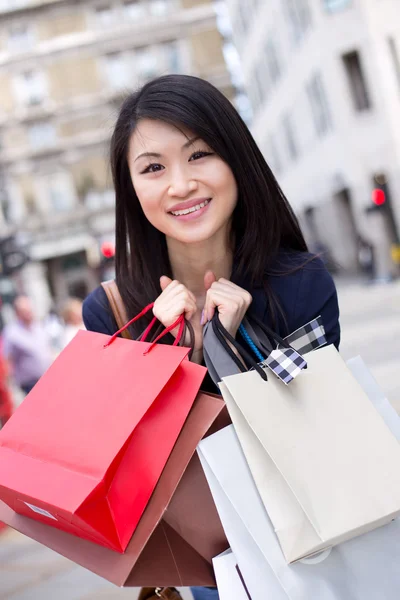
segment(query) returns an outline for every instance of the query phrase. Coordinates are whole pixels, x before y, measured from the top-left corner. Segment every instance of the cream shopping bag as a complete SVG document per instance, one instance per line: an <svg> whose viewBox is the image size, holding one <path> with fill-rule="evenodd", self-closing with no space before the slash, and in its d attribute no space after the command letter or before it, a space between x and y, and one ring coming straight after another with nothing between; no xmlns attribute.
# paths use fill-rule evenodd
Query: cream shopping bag
<svg viewBox="0 0 400 600"><path fill-rule="evenodd" d="M400 445L372 404L334 347L329 345L307 355L307 368L287 386L270 373L266 382L255 370L224 377L220 387L256 485L274 527L287 562L291 563L383 525L400 515Z"/></svg>

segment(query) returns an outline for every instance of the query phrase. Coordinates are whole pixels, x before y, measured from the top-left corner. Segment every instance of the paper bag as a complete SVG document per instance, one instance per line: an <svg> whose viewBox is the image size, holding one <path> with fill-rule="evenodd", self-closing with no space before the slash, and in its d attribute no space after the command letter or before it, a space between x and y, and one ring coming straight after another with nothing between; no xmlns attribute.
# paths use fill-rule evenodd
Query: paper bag
<svg viewBox="0 0 400 600"><path fill-rule="evenodd" d="M195 399L205 374L205 368L187 361L188 349L157 344L147 355L143 354L150 344L118 338L108 347L104 347L110 336L81 330L40 380L0 433L0 499L18 513L120 552L124 551L152 493Z"/></svg>
<svg viewBox="0 0 400 600"><path fill-rule="evenodd" d="M220 387L255 482L275 529L288 564L388 523L400 513L400 446L334 347L328 346L307 355L308 368L286 387L272 373L265 382L255 371L224 377Z"/></svg>
<svg viewBox="0 0 400 600"><path fill-rule="evenodd" d="M212 558L227 549L228 545L206 479L194 450L202 437L225 426L229 421L222 398L207 394L199 394L181 432L141 519L123 555L109 549L82 539L16 513L0 501L0 519L18 531L54 550L62 555L119 586L214 586L215 582L212 566Z"/></svg>

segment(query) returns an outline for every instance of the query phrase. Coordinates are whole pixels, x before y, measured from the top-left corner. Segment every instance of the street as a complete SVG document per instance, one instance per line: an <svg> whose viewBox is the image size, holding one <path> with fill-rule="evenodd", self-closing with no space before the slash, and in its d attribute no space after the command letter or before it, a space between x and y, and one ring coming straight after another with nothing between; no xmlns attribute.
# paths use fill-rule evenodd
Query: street
<svg viewBox="0 0 400 600"><path fill-rule="evenodd" d="M400 413L400 386L399 375L400 353L400 282L378 285L368 286L355 282L339 282L338 286L341 311L342 337L341 352L345 359L360 354L395 407ZM131 589L121 590L49 550L10 530L5 530L0 536L0 600L113 600L126 598L135 599L137 594ZM190 594L186 591L185 600L190 599Z"/></svg>

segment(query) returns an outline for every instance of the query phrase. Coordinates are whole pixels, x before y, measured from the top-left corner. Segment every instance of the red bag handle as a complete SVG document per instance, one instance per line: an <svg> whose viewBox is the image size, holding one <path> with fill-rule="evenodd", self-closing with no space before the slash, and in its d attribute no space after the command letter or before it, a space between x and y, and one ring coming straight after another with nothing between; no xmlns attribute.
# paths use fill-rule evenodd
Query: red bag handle
<svg viewBox="0 0 400 600"><path fill-rule="evenodd" d="M178 334L174 341L173 346L177 346L183 336L185 323L183 314L182 313L175 322L164 330L152 343L143 355L147 355L158 341L167 334L178 326L179 326ZM154 302L145 307L142 311L127 323L120 329L112 335L108 342L104 344L104 348L110 346L116 338L132 324L146 314L154 307ZM154 317L149 325L143 333L140 339L144 341L157 319Z"/></svg>
<svg viewBox="0 0 400 600"><path fill-rule="evenodd" d="M157 319L158 318L154 317L153 318L149 325L148 326L144 331L140 337L139 340L144 342L146 341L149 334L153 328L157 321Z"/></svg>

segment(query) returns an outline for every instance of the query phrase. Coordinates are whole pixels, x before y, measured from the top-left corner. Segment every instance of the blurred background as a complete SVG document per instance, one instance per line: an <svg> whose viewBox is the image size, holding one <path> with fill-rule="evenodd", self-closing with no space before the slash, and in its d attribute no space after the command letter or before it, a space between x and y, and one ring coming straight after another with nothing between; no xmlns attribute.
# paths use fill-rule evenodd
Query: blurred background
<svg viewBox="0 0 400 600"><path fill-rule="evenodd" d="M399 0L103 0L0 0L0 313L2 325L14 319L12 303L17 294L28 294L39 321L53 317L60 325L62 309L69 298L83 299L91 290L114 273L114 196L108 163L108 145L117 111L127 93L155 76L167 73L187 73L209 79L234 103L249 127L299 218L311 250L322 253L338 284L343 330L342 353L346 358L361 353L391 401L400 409L399 359L400 345L400 19ZM132 597L132 592L118 591L33 543L7 531L0 537L0 597L16 600L53 598L56 591L60 599ZM15 386L11 388L15 406L24 398Z"/></svg>

